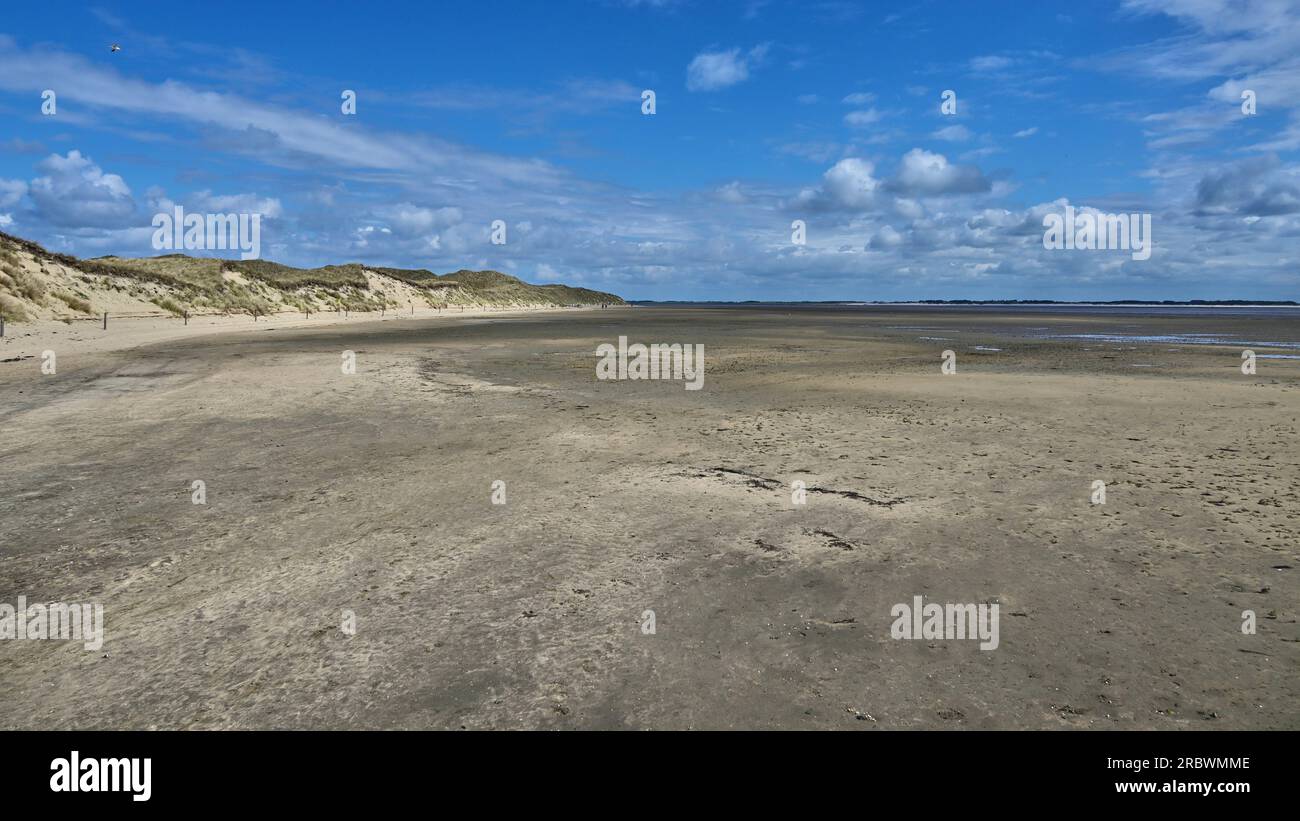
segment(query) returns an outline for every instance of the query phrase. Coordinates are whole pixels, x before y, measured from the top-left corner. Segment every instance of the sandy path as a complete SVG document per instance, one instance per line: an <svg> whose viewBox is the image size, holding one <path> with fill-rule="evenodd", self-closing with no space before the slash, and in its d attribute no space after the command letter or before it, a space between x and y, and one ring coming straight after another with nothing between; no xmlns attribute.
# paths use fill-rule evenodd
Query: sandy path
<svg viewBox="0 0 1300 821"><path fill-rule="evenodd" d="M102 601L109 635L101 653L63 642L0 641L0 727L885 727L1300 728L1298 599L1300 362L1276 360L1245 378L1232 350L1022 342L961 318L642 310L486 319L425 320L229 333L77 358L48 378L30 361L0 365L5 431L0 486L0 600ZM596 382L593 350L621 333L643 341L705 343L706 389L689 393L677 382ZM893 641L889 608L914 597L1001 605L1001 647L986 653L967 640ZM938 347L959 347L959 374L940 376ZM802 508L790 504L790 481L818 488ZM1093 479L1109 483L1106 505L1088 504ZM1258 635L1240 633L1242 609L1259 613ZM190 504L192 480L207 482L207 505ZM491 482L506 481L507 505L491 505ZM357 374L339 372L344 349L358 353ZM357 614L356 635L339 630L343 610ZM656 635L640 631L644 610L656 611Z"/></svg>

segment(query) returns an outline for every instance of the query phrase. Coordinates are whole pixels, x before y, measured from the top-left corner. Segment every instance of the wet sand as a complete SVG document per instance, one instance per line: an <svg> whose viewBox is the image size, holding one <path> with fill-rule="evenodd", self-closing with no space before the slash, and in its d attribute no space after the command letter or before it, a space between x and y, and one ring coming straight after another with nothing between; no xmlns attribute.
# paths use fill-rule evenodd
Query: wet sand
<svg viewBox="0 0 1300 821"><path fill-rule="evenodd" d="M1241 374L1241 347L1041 338L1059 334L1230 334L1245 340L1296 341L1296 319L1094 317L889 310L863 311L637 309L231 331L106 352L83 346L42 377L38 358L0 364L0 601L102 602L108 638L95 653L72 641L0 641L0 728L1093 728L1300 728L1300 540L1300 360L1260 359L1256 375ZM705 345L704 389L672 381L597 381L594 349L623 335L632 341ZM893 640L891 608L921 595L926 601L999 604L1000 646L985 652L969 639ZM942 350L956 352L957 374L940 374ZM206 482L207 505L191 504L193 480ZM340 373L342 351L357 353L357 373ZM792 481L809 488L806 505L791 504ZM1243 610L1257 613L1257 634L1241 632ZM1106 504L1091 504L1093 481L1106 482ZM506 482L506 504L491 503L495 480ZM340 629L345 610L356 614L355 634ZM655 634L642 632L645 610L655 612Z"/></svg>

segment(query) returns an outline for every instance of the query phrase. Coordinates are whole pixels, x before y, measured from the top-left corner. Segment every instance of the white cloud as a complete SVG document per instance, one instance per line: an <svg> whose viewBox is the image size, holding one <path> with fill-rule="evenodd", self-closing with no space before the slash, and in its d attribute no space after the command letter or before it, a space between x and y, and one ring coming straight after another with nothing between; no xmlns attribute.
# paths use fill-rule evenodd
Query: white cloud
<svg viewBox="0 0 1300 821"><path fill-rule="evenodd" d="M857 128L867 127L879 121L883 117L882 113L872 107L871 109L851 111L844 116L844 123L852 127Z"/></svg>
<svg viewBox="0 0 1300 821"><path fill-rule="evenodd" d="M874 203L879 181L873 177L874 167L872 163L858 158L847 158L837 163L824 174L825 190L837 204L850 208L865 208Z"/></svg>
<svg viewBox="0 0 1300 821"><path fill-rule="evenodd" d="M747 198L739 182L734 181L720 187L714 191L714 196L720 201L732 204L740 204L746 202Z"/></svg>
<svg viewBox="0 0 1300 821"><path fill-rule="evenodd" d="M1014 60L1005 56L995 55L974 57L970 62L970 66L973 71L983 73L1002 71L1010 67L1014 64Z"/></svg>
<svg viewBox="0 0 1300 821"><path fill-rule="evenodd" d="M121 177L115 174L108 174L77 150L72 150L65 156L52 154L36 166L44 175L31 181L28 192L40 217L53 225L61 227L97 227L102 228L125 227L135 215L136 205L129 189Z"/></svg>
<svg viewBox="0 0 1300 821"><path fill-rule="evenodd" d="M283 210L279 199L264 197L249 193L229 195L215 195L206 189L195 193L186 198L190 208L208 213L257 213L266 218L278 218L282 216Z"/></svg>
<svg viewBox="0 0 1300 821"><path fill-rule="evenodd" d="M1149 115L1143 120L1152 127L1146 134L1151 148L1176 150L1188 146L1209 145L1223 130L1242 126L1241 91L1248 89L1257 93L1260 112L1289 111L1293 118L1300 119L1300 3L1283 0L1124 0L1124 10L1137 15L1166 15L1185 25L1171 37L1118 50L1095 60L1096 65L1132 76L1143 75L1182 82L1215 80L1220 83L1207 91L1203 102L1175 110ZM1261 151L1300 149L1300 129L1292 128L1249 148Z"/></svg>
<svg viewBox="0 0 1300 821"><path fill-rule="evenodd" d="M951 165L943 155L915 148L903 156L897 176L891 181L891 189L901 193L917 196L933 196L951 194L978 193L990 190L991 185L976 168Z"/></svg>
<svg viewBox="0 0 1300 821"><path fill-rule="evenodd" d="M896 198L893 203L893 207L895 212L902 217L913 220L919 220L924 214L924 209L918 201L908 198Z"/></svg>
<svg viewBox="0 0 1300 821"><path fill-rule="evenodd" d="M841 159L825 172L819 186L804 188L787 204L793 208L824 212L858 212L867 211L890 212L916 222L924 218L924 210L919 202L919 198L989 193L993 186L976 167L953 165L942 155L916 148L903 155L894 176L884 179L877 178L873 162L856 157Z"/></svg>
<svg viewBox="0 0 1300 821"><path fill-rule="evenodd" d="M1197 213L1204 215L1233 215L1259 217L1277 216L1300 213L1300 170L1283 168L1277 155L1251 158L1211 171L1202 178L1196 188Z"/></svg>
<svg viewBox="0 0 1300 821"><path fill-rule="evenodd" d="M903 243L903 236L895 229L889 225L884 225L876 232L868 243L869 247L879 250L896 248Z"/></svg>
<svg viewBox="0 0 1300 821"><path fill-rule="evenodd" d="M431 268L494 267L531 278L552 273L631 296L724 296L838 298L864 292L890 297L979 295L952 290L962 278L997 277L1001 293L1097 294L1159 296L1176 280L1188 295L1278 296L1294 290L1295 237L1300 235L1300 171L1289 154L1270 166L1208 162L1200 145L1196 157L1154 151L1148 161L1163 171L1150 198L1137 194L1092 204L1110 211L1155 211L1161 256L1125 267L1109 257L1044 253L1040 210L1063 202L1007 211L1001 199L1014 176L991 181L969 163L997 149L978 139L960 146L863 160L882 137L897 145L899 119L863 91L845 98L848 124L877 127L844 134L842 144L809 127L753 135L776 151L803 156L818 164L799 183L785 180L792 161L766 178L721 184L738 173L733 166L709 170L698 188L682 192L599 184L536 157L489 153L415 131L381 132L369 118L352 119L284 107L289 94L247 98L199 84L145 82L125 73L132 64L91 62L47 47L24 51L0 36L0 91L13 89L19 101L55 82L91 128L166 135L179 169L233 171L219 186L234 193L190 192L186 182L171 195L185 204L277 212L272 259L302 266L358 259L376 265ZM1199 136L1235 122L1234 162L1247 142L1300 140L1300 119L1287 115L1287 56L1260 63L1253 51L1281 54L1279 34L1243 29L1220 44L1199 28L1135 49L1137 56L1161 55L1163 68L1191 70L1210 113L1190 119L1175 111L1137 122L1157 136ZM71 151L55 165L23 176L45 178L39 204L24 181L0 181L0 225L20 224L24 235L83 256L149 249L148 210L134 209L127 182ZM595 85L574 91L585 107L620 105L634 114L644 78L627 100L627 88ZM1247 82L1260 84L1261 117L1243 122L1232 95ZM792 252L786 227L793 218L809 219L809 245ZM511 226L509 246L491 247L486 226L497 217ZM747 79L767 49L733 52ZM138 199L153 208L167 193L150 191ZM82 143L81 150L107 161L106 150ZM1031 65L1031 55L1011 55L1016 69ZM37 150L11 140L3 150ZM492 102L506 111L510 92ZM444 95L443 105L472 103ZM931 94L909 86L899 94Z"/></svg>
<svg viewBox="0 0 1300 821"><path fill-rule="evenodd" d="M693 91L712 91L730 87L748 79L751 68L761 62L766 56L770 47L768 44L759 44L743 55L739 47L723 51L702 52L694 57L687 68L687 89Z"/></svg>
<svg viewBox="0 0 1300 821"><path fill-rule="evenodd" d="M382 214L389 222L393 233L401 237L417 237L427 235L438 230L462 222L463 215L460 209L453 207L446 207L435 209L403 203L384 210Z"/></svg>
<svg viewBox="0 0 1300 821"><path fill-rule="evenodd" d="M1038 126L1027 128L1016 132L1013 136L1016 138L1026 138L1032 136L1038 132Z"/></svg>
<svg viewBox="0 0 1300 821"><path fill-rule="evenodd" d="M969 129L960 124L948 126L937 130L930 135L936 139L953 142L961 142L969 140L973 136Z"/></svg>
<svg viewBox="0 0 1300 821"><path fill-rule="evenodd" d="M47 50L21 50L11 39L0 34L0 89L37 94L44 88L60 88L60 101L76 101L92 112L105 109L187 122L200 127L224 129L223 135L234 138L232 145L281 165L309 165L323 161L346 169L397 170L426 178L444 173L473 178L479 186L504 183L556 183L565 175L549 164L535 159L519 159L479 152L443 140L387 133L355 127L316 114L300 112L230 94L200 89L172 80L156 83L127 78L76 55Z"/></svg>
<svg viewBox="0 0 1300 821"><path fill-rule="evenodd" d="M20 199L27 193L27 183L21 180L12 180L0 179L0 207L8 207L17 204Z"/></svg>

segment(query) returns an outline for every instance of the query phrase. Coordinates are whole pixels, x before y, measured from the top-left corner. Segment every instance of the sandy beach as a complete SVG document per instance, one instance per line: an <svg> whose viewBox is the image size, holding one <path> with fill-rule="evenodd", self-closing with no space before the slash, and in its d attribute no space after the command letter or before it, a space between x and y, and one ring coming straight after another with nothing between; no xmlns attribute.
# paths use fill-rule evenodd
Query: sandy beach
<svg viewBox="0 0 1300 821"><path fill-rule="evenodd" d="M1297 319L941 311L631 308L404 317L313 325L288 320L205 327L53 325L27 337L13 324L1 344L0 601L102 602L107 638L96 652L62 641L0 641L0 728L277 728L1300 729L1300 438L1300 368ZM890 609L913 600L999 604L1000 643L988 652L969 640L895 640ZM633 342L703 344L704 382L597 380L595 349L624 335ZM1241 373L1244 347L1260 354L1255 375ZM42 375L40 353L57 351L57 374ZM941 374L942 351L955 352L956 374ZM1244 610L1257 615L1255 634L1242 633ZM356 353L356 373L340 369L345 351ZM792 502L792 482L806 487L806 504ZM193 504L194 481L204 482L206 504Z"/></svg>
<svg viewBox="0 0 1300 821"><path fill-rule="evenodd" d="M285 312L264 316L210 314L185 318L160 315L110 315L107 324L101 317L77 319L71 322L52 320L8 324L6 333L0 337L0 363L38 357L46 350L54 350L58 354L91 355L139 347L147 344L189 339L210 334L298 328L339 327L360 323L441 320L554 313L567 314L577 311L601 309L593 307L554 308L534 307L517 310L487 306L435 308L413 306L409 309L395 310L383 315L377 312L361 313L326 312L309 315Z"/></svg>

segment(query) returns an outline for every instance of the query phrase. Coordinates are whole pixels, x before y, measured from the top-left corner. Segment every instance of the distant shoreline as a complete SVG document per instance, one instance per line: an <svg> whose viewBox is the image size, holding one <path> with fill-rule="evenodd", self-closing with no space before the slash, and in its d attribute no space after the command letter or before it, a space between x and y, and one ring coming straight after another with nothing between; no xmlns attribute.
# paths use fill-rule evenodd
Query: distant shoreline
<svg viewBox="0 0 1300 821"><path fill-rule="evenodd" d="M971 306L1004 306L1008 305L1101 307L1110 306L1135 307L1212 307L1261 308L1300 307L1300 302L1293 300L1189 300L1185 301L1163 300L1060 301L1056 300L964 300L912 300L890 301L834 300L774 300L770 301L752 300L737 301L705 300L625 300L632 305L672 305L683 306L716 305L724 306L741 305L882 306L966 305Z"/></svg>

